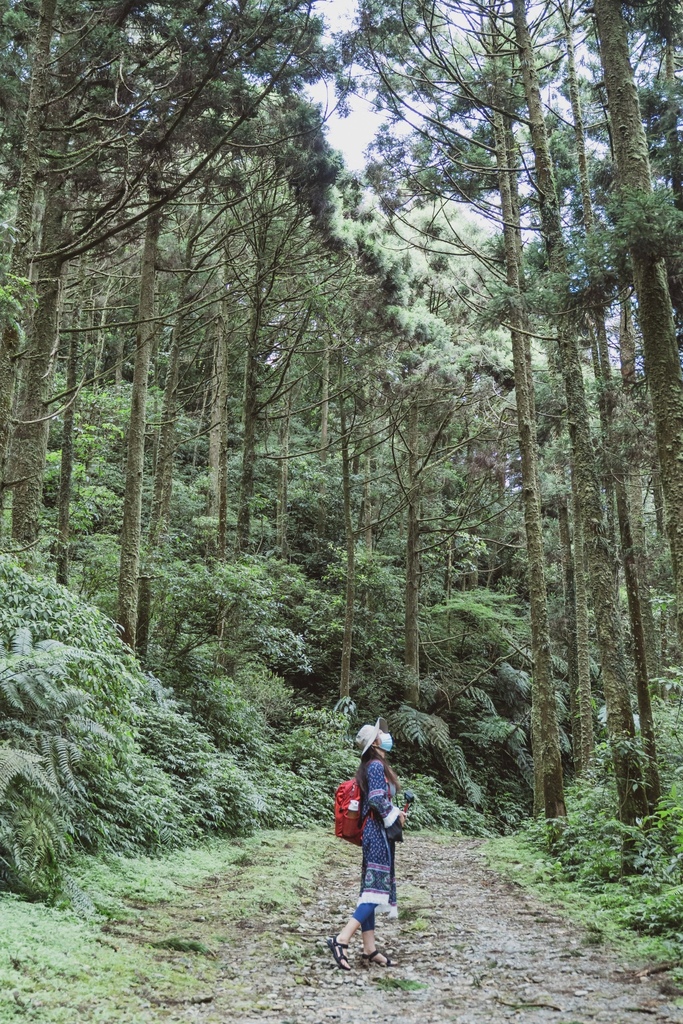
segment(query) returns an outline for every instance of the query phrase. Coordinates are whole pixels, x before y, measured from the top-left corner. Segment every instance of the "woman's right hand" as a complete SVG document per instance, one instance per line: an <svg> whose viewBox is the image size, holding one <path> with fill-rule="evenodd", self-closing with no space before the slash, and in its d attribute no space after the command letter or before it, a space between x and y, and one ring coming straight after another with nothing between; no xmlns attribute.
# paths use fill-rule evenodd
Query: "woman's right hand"
<svg viewBox="0 0 683 1024"><path fill-rule="evenodd" d="M404 826L406 819L407 815L404 811L400 811L398 816L398 820L402 828Z"/></svg>

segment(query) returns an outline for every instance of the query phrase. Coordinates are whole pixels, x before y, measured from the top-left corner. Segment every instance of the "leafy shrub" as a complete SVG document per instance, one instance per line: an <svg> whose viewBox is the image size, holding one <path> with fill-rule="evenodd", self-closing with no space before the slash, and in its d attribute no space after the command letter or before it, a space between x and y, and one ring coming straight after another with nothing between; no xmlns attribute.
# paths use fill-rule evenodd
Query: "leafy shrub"
<svg viewBox="0 0 683 1024"><path fill-rule="evenodd" d="M18 629L29 628L34 641L54 639L103 654L124 655L124 649L117 635L115 625L97 610L85 604L66 589L46 579L33 579L7 556L0 556L0 643L7 646Z"/></svg>
<svg viewBox="0 0 683 1024"><path fill-rule="evenodd" d="M220 830L234 835L247 833L255 826L260 800L246 773L230 755L218 752L209 737L189 715L182 713L177 702L158 684L149 688L150 697L140 715L138 726L138 737L143 752L176 781L186 821L191 822L196 834L206 831Z"/></svg>
<svg viewBox="0 0 683 1024"><path fill-rule="evenodd" d="M69 671L74 660L87 660L85 653L53 640L43 640L34 645L29 629L21 628L15 633L9 650L0 652L0 739L4 744L0 761L0 861L4 883L36 896L53 888L60 874L59 865L67 853L71 811L84 793L76 774L84 737L88 736L105 745L110 739L103 727L87 715L93 698L69 683Z"/></svg>
<svg viewBox="0 0 683 1024"><path fill-rule="evenodd" d="M430 776L419 775L409 780L409 784L404 787L412 790L416 796L409 813L409 828L417 830L436 828L442 828L465 832L469 835L485 837L495 834L483 815L470 807L461 806L445 796L439 783Z"/></svg>

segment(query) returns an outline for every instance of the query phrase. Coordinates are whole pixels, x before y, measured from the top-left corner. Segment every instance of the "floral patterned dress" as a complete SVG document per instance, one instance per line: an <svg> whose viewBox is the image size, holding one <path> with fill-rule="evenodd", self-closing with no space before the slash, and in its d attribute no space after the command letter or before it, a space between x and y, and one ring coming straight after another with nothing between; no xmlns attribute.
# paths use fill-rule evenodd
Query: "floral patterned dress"
<svg viewBox="0 0 683 1024"><path fill-rule="evenodd" d="M378 910L388 912L390 918L397 917L396 887L394 866L395 854L395 842L387 839L386 830L398 818L399 810L392 802L392 793L386 779L382 760L376 759L368 763L367 774L367 793L363 797L361 812L364 817L369 814L363 833L362 844L363 854L361 888L358 905L370 903L375 904Z"/></svg>

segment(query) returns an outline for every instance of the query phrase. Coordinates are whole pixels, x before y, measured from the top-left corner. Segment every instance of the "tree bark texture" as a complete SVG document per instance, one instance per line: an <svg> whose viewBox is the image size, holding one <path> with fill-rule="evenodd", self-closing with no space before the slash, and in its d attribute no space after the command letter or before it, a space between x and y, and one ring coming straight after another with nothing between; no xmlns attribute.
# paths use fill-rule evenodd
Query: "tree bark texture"
<svg viewBox="0 0 683 1024"><path fill-rule="evenodd" d="M144 465L147 397L149 372L155 329L153 320L155 307L156 261L161 222L161 211L155 211L147 218L142 260L133 383L131 397L131 408L128 434L118 594L118 620L122 630L122 640L135 649L138 609L138 598Z"/></svg>
<svg viewBox="0 0 683 1024"><path fill-rule="evenodd" d="M28 274L28 256L34 220L33 209L41 170L40 137L44 103L46 99L54 18L58 0L41 0L38 22L32 58L31 77L24 132L24 148L17 191L17 209L14 226L14 242L10 259L9 274L15 278L26 278ZM19 333L16 326L11 322L6 324L0 335L0 520L3 503L11 430L11 421L15 394ZM41 274L54 273L54 267L49 271L43 267Z"/></svg>
<svg viewBox="0 0 683 1024"><path fill-rule="evenodd" d="M594 742L592 696L590 658L590 621L588 603L588 583L585 563L584 532L576 477L572 468L571 475L571 485L574 559L574 584L576 608L576 632L578 679L578 708L580 724L580 749L578 759L577 772L584 772L589 766L593 756Z"/></svg>
<svg viewBox="0 0 683 1024"><path fill-rule="evenodd" d="M320 468L320 484L318 502L317 533L319 546L325 538L326 528L326 483L325 474L327 458L329 419L330 371L330 340L326 333L322 337L323 349L321 371L320 426L320 450L319 454Z"/></svg>
<svg viewBox="0 0 683 1024"><path fill-rule="evenodd" d="M351 471L349 449L349 435L346 418L344 399L340 397L339 403L341 435L342 473L344 516L347 560L345 610L340 679L340 699L350 696L351 661L353 646L353 634L355 607L355 539L353 527L351 505Z"/></svg>
<svg viewBox="0 0 683 1024"><path fill-rule="evenodd" d="M590 423L576 333L568 315L570 310L567 292L567 262L562 225L540 89L526 16L525 0L513 0L513 15L529 114L531 140L534 152L541 221L549 272L559 294L565 296L558 309L558 338L570 436L591 569L590 575L607 713L607 721L616 775L620 819L631 825L648 812L635 743L635 731L623 649L621 625L614 587L614 553L610 547L590 430Z"/></svg>
<svg viewBox="0 0 683 1024"><path fill-rule="evenodd" d="M647 669L650 681L660 676L661 672L655 622L650 594L649 569L647 562L642 487L640 471L637 466L626 470L626 482L633 548L640 587L640 600L643 628L645 636ZM620 328L620 353L621 375L624 398L629 408L634 404L634 390L637 383L636 366L636 343L629 300L625 300L622 304Z"/></svg>
<svg viewBox="0 0 683 1024"><path fill-rule="evenodd" d="M616 481L616 496L618 517L620 529L623 564L634 652L634 663L641 736L646 757L645 781L649 810L653 812L662 794L657 763L655 728L650 694L646 655L645 638L642 621L639 584L633 547L626 489L623 478L618 477Z"/></svg>
<svg viewBox="0 0 683 1024"><path fill-rule="evenodd" d="M572 747L575 773L579 774L582 769L581 760L581 720L579 706L578 652L577 645L576 614L576 599L574 573L574 561L567 501L563 497L558 504L558 520L563 576L566 660L567 664L567 680L569 692L569 704L572 738Z"/></svg>
<svg viewBox="0 0 683 1024"><path fill-rule="evenodd" d="M58 506L58 535L56 557L56 581L64 586L68 585L69 575L70 511L72 487L73 452L73 435L76 403L77 399L76 393L78 370L79 344L79 336L75 331L70 337L67 362L66 385L68 405L64 412L61 447L61 461Z"/></svg>
<svg viewBox="0 0 683 1024"><path fill-rule="evenodd" d="M51 258L42 261L35 286L37 306L28 335L26 350L22 362L22 376L16 422L11 441L12 537L18 545L33 545L39 537L39 521L42 504L42 491L49 431L49 400L58 344L58 331L64 267L61 259ZM43 225L42 246L48 251L57 249L61 241L64 219L64 205L57 186L48 193Z"/></svg>
<svg viewBox="0 0 683 1024"><path fill-rule="evenodd" d="M409 408L407 437L408 453L408 478L406 490L407 504L406 576L405 605L405 664L408 676L406 699L408 703L414 707L418 707L420 691L419 630L420 554L420 533L419 520L420 490L418 476L419 454L419 407L417 401L413 399Z"/></svg>
<svg viewBox="0 0 683 1024"><path fill-rule="evenodd" d="M513 199L517 191L517 180L506 138L503 116L496 109L493 113L499 188L503 218L507 283L513 295L508 314L513 328L511 332L518 432L522 474L522 494L527 552L532 642L532 739L535 773L535 806L544 811L547 818L565 817L566 813L555 691L553 680L543 545L541 496L538 469L538 450L534 388L532 376L528 325L523 311L519 229L516 204Z"/></svg>
<svg viewBox="0 0 683 1024"><path fill-rule="evenodd" d="M277 532L277 544L280 555L285 560L288 556L288 538L287 534L288 520L289 453L292 395L291 389L286 395L284 414L280 420L279 439L280 467L278 487L278 499L276 528Z"/></svg>
<svg viewBox="0 0 683 1024"><path fill-rule="evenodd" d="M630 249L643 343L645 370L652 401L658 452L666 509L667 532L672 554L677 603L677 620L679 640L683 641L683 458L683 377L677 345L665 261L643 250L634 237ZM620 0L595 0L594 6L600 44L600 51L608 98L619 187L624 195L636 202L645 200L653 193L648 149L633 72L630 62L628 32Z"/></svg>
<svg viewBox="0 0 683 1024"><path fill-rule="evenodd" d="M219 558L225 560L227 553L228 512L228 460L229 448L228 417L230 338L228 333L226 304L223 300L219 314L217 329L217 344L215 368L216 378L216 399L212 415L218 418L218 445L216 473L216 495L218 524L217 533L217 550Z"/></svg>
<svg viewBox="0 0 683 1024"><path fill-rule="evenodd" d="M236 539L236 553L247 550L249 543L251 516L251 502L253 497L256 456L256 434L259 410L258 406L259 390L259 345L261 316L260 285L260 276L257 264L255 275L255 282L252 313L246 355L244 379L242 463L240 483Z"/></svg>
<svg viewBox="0 0 683 1024"><path fill-rule="evenodd" d="M180 356L184 326L184 318L180 312L172 329L158 439L152 505L150 514L149 537L150 548L155 549L168 526L172 493L173 473L173 459L175 443L176 403L176 395L178 383Z"/></svg>

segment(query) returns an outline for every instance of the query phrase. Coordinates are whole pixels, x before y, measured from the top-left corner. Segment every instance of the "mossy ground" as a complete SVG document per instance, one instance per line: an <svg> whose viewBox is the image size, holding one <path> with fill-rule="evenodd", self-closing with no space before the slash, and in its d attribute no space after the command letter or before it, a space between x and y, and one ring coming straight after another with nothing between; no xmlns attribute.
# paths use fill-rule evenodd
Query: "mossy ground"
<svg viewBox="0 0 683 1024"><path fill-rule="evenodd" d="M604 944L612 948L624 959L658 964L683 962L683 951L679 942L671 937L641 935L624 925L623 916L633 898L627 887L616 882L606 882L594 891L562 877L551 858L518 834L489 840L481 848L490 866L552 906L554 910L584 926L587 930L586 941L598 946ZM668 976L679 983L683 982L683 969L676 969Z"/></svg>
<svg viewBox="0 0 683 1024"><path fill-rule="evenodd" d="M334 839L324 832L269 832L238 841L216 841L159 858L111 858L104 861L84 860L74 873L76 883L93 903L96 914L85 919L70 911L22 902L12 896L0 896L0 1022L35 1021L50 1024L74 1024L75 1020L100 1024L149 1024L178 1014L178 1006L200 1004L215 981L216 965L211 952L234 941L240 921L297 906L321 869Z"/></svg>

